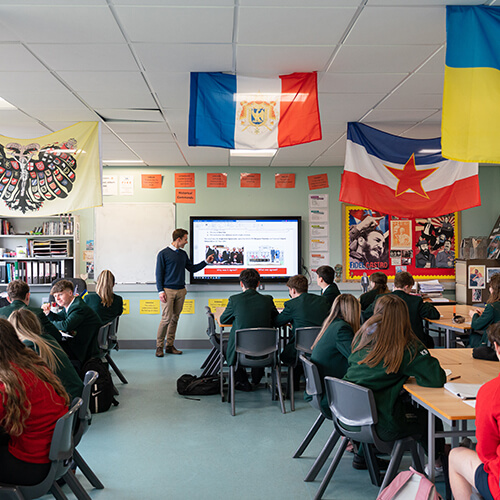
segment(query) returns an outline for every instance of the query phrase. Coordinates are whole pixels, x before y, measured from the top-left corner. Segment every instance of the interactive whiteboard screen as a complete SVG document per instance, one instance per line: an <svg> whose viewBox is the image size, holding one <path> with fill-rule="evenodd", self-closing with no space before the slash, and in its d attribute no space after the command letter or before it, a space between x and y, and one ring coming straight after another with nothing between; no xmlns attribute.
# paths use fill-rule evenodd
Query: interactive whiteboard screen
<svg viewBox="0 0 500 500"><path fill-rule="evenodd" d="M175 228L175 205L171 203L111 203L95 209L95 278L103 269L109 269L115 276L117 283L146 283L155 282L156 257L159 251L171 243L172 233Z"/></svg>

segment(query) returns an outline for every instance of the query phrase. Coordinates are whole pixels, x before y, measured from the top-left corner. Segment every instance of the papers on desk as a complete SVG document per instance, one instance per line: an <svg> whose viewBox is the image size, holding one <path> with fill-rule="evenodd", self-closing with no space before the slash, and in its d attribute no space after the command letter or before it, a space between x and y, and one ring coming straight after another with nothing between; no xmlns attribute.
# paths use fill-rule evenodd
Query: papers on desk
<svg viewBox="0 0 500 500"><path fill-rule="evenodd" d="M442 297L432 297L429 299L433 302L449 302L449 299L445 298L441 296Z"/></svg>
<svg viewBox="0 0 500 500"><path fill-rule="evenodd" d="M464 400L468 400L470 399L475 400L478 392L480 388L483 384L474 384L460 383L448 382L444 384L444 388L453 394L459 397Z"/></svg>
<svg viewBox="0 0 500 500"><path fill-rule="evenodd" d="M422 282L418 282L418 286L420 293L424 294L435 293L442 293L444 289L443 285L437 280L427 280L429 281Z"/></svg>

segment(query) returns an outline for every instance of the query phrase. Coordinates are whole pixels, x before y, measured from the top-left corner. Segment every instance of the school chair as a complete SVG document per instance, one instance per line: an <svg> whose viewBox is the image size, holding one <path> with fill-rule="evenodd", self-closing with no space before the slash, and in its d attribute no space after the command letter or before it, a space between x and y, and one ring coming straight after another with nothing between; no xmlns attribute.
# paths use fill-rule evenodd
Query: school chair
<svg viewBox="0 0 500 500"><path fill-rule="evenodd" d="M375 428L378 421L377 410L373 393L370 389L342 380L332 377L325 377L325 387L334 424L337 430L342 436L341 443L315 497L315 500L321 499L347 447L349 439L362 443L369 472L373 484L380 485L379 493L392 481L397 474L402 457L405 451L410 451L412 455L413 466L419 473L424 471L417 449L417 444L414 438L410 436L389 442L380 439ZM390 463L382 481L375 453L375 449L382 453L391 455Z"/></svg>
<svg viewBox="0 0 500 500"><path fill-rule="evenodd" d="M114 361L111 356L111 349L119 350L117 334L119 321L119 315L112 320L108 329L107 338L107 345L106 352L104 356L108 363L123 384L128 384L128 381L123 374Z"/></svg>
<svg viewBox="0 0 500 500"><path fill-rule="evenodd" d="M281 382L281 375L279 359L279 330L275 328L248 328L235 331L235 341L236 363L231 366L230 375L230 388L231 414L235 416L235 371L239 366L248 367L271 367L272 371L272 386L271 388L273 400L275 399L275 384L277 384L280 403L282 413L286 413Z"/></svg>
<svg viewBox="0 0 500 500"><path fill-rule="evenodd" d="M49 459L51 463L49 471L45 479L41 482L35 485L28 486L0 484L0 498L8 498L22 500L30 500L38 498L48 493L52 493L57 500L64 500L67 498L58 484L57 480L64 476L70 468L74 451L73 440L73 431L75 419L79 410L83 403L82 398L75 398L69 411L57 420L51 442L49 454Z"/></svg>
<svg viewBox="0 0 500 500"><path fill-rule="evenodd" d="M214 376L218 374L220 369L220 358L221 354L220 339L220 335L216 331L215 318L209 306L205 306L205 308L208 324L206 333L212 346L211 351L201 366L203 370L201 377L210 376Z"/></svg>

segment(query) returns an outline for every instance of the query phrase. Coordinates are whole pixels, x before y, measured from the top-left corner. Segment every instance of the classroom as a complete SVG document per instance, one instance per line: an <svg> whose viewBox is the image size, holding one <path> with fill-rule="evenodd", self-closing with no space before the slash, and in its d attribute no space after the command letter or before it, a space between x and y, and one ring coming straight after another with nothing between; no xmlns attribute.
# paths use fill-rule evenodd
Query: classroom
<svg viewBox="0 0 500 500"><path fill-rule="evenodd" d="M6 161L4 146L20 164L28 141L45 145L44 137L82 122L98 122L102 206L87 205L71 212L78 224L78 236L74 237L73 271L87 279L88 289L94 292L96 278L102 269L110 269L116 277L114 292L122 297L126 306L119 325L119 351L111 355L130 382L124 385L113 375L120 405L94 417L92 426L79 448L106 487L96 490L77 472L90 499L150 499L314 498L325 471L313 482L302 481L331 432L331 421L323 426L310 452L300 459L292 460L292 454L318 414L296 391L296 411L280 414L278 402L269 400L267 391L236 395L242 412L232 419L228 404L211 395L194 402L177 394L175 380L184 373L201 374L200 368L210 349L205 306L222 303L241 290L238 281L191 283L186 272L187 301L179 322L175 345L184 355L154 358L160 309L155 280L156 254L171 243L170 232L176 228L190 229L191 217L301 217L300 272L309 279L309 292L320 294L313 271L318 253L322 264L342 267L342 278L337 284L342 294L362 295L360 273L349 278L347 207L339 198L346 157L347 124L355 121L401 138L430 139L441 137L446 47L446 5L463 6L463 0L205 0L73 0L0 0L0 48L5 64L0 73L0 136L9 142L24 141L21 153L2 143L2 166ZM190 77L194 72L218 72L267 79L299 72L316 72L322 139L279 149L270 156L231 154L228 148L190 145ZM458 212L453 252L459 257L460 238L488 237L499 216L500 161L478 161L479 205ZM322 498L375 499L378 491L366 472L354 471L345 458ZM311 196L326 196L327 246L315 253L311 240ZM1 219L9 221L21 234L41 225L45 217L31 210L11 217L0 189ZM445 300L458 301L454 271L445 276L436 270L416 281L439 277ZM285 282L263 282L259 291L281 301L290 298ZM31 305L40 307L49 300L50 285L31 284ZM499 0L469 0L466 5L499 7ZM20 244L0 236L1 254ZM136 427L143 427L137 442L133 437ZM438 492L445 495L443 482L438 480ZM88 192L96 191L96 183L89 181ZM293 179L292 184L279 185L284 178ZM260 440L262 426L270 431ZM217 186L214 175L225 182Z"/></svg>

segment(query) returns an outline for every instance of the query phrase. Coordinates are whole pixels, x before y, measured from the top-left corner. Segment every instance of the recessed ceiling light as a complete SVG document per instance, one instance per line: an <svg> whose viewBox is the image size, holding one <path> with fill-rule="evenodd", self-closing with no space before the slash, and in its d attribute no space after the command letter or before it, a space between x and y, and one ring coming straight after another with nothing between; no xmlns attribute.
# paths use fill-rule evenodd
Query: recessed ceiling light
<svg viewBox="0 0 500 500"><path fill-rule="evenodd" d="M235 157L239 156L244 157L271 157L275 155L277 150L275 149L260 149L256 150L237 149L235 150L230 150L230 155Z"/></svg>
<svg viewBox="0 0 500 500"><path fill-rule="evenodd" d="M18 109L13 105L9 103L9 102L4 99L0 97L0 109L6 110L11 109Z"/></svg>

